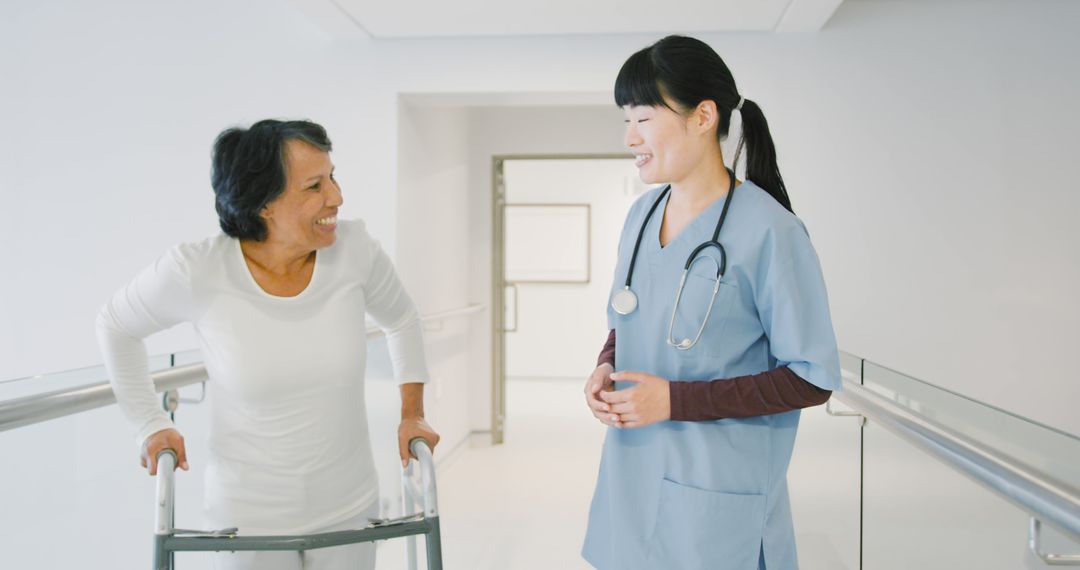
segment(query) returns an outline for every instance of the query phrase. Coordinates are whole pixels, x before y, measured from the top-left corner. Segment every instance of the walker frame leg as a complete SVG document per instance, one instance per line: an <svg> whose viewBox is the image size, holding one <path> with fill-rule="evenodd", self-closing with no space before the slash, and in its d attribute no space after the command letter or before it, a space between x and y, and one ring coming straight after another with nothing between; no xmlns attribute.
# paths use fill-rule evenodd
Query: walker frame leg
<svg viewBox="0 0 1080 570"><path fill-rule="evenodd" d="M425 535L425 539L427 554L427 562L428 570L443 570L441 542L440 521L438 516L428 519L431 524L431 530Z"/></svg>
<svg viewBox="0 0 1080 570"><path fill-rule="evenodd" d="M154 565L153 570L173 570L174 557L173 552L166 550L165 542L168 537L167 535L155 535L154 540Z"/></svg>

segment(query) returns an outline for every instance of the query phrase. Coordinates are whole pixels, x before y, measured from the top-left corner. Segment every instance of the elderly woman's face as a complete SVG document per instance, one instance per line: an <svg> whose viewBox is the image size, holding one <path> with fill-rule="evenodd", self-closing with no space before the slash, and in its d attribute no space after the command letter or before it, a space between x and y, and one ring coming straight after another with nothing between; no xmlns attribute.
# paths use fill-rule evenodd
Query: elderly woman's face
<svg viewBox="0 0 1080 570"><path fill-rule="evenodd" d="M283 193L266 207L263 212L268 231L268 241L282 243L311 251L334 244L338 210L343 201L341 191L333 176L334 167L329 154L301 141L291 140L286 142L286 187Z"/></svg>

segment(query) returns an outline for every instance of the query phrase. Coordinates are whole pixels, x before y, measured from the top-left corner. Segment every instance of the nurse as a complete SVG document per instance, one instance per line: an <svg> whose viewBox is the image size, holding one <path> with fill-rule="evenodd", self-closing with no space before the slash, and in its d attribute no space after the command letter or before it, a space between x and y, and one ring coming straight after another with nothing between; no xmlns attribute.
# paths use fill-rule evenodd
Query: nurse
<svg viewBox="0 0 1080 570"><path fill-rule="evenodd" d="M610 335L584 391L593 416L609 426L582 553L599 570L670 569L793 570L797 563L786 476L802 408L823 403L840 387L839 360L820 264L803 223L794 214L777 165L774 144L759 105L741 95L727 66L709 45L690 37L670 36L630 56L618 74L613 93L626 118L625 142L634 154L642 181L659 185L632 205L622 232L608 312ZM741 113L747 179L740 182L726 166L721 148L735 112Z"/></svg>

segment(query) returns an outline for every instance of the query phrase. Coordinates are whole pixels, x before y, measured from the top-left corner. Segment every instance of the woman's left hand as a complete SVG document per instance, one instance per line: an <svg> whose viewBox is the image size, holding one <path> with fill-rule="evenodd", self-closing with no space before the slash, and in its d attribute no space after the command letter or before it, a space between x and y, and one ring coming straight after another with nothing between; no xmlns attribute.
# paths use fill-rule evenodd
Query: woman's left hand
<svg viewBox="0 0 1080 570"><path fill-rule="evenodd" d="M648 373L629 371L620 371L611 375L612 380L637 383L635 387L613 391L601 391L598 396L610 405L610 411L619 416L618 427L642 427L671 418L669 380Z"/></svg>
<svg viewBox="0 0 1080 570"><path fill-rule="evenodd" d="M431 427L422 416L411 417L403 418L398 428L399 450L403 468L407 466L410 458L416 459L409 448L409 442L417 438L423 438L427 443L433 452L441 438Z"/></svg>

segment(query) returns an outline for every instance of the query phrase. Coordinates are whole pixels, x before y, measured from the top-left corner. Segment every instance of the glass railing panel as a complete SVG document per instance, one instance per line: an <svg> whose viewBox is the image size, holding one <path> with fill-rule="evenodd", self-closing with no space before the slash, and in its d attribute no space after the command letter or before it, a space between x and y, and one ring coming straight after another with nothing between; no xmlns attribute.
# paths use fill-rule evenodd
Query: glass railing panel
<svg viewBox="0 0 1080 570"><path fill-rule="evenodd" d="M1026 551L1027 514L955 470L871 421L864 429L864 449L863 568L878 570L908 570L914 568L1004 570L1043 567Z"/></svg>
<svg viewBox="0 0 1080 570"><path fill-rule="evenodd" d="M864 431L864 493L863 524L864 568L883 570L915 568L978 568L987 570L1046 567L1026 549L1029 513L871 420ZM902 407L1076 488L1080 478L1080 438L866 361L863 370L864 387ZM1045 547L1062 552L1076 552L1080 546L1052 529L1045 530Z"/></svg>
<svg viewBox="0 0 1080 570"><path fill-rule="evenodd" d="M862 365L863 359L856 355L844 351L840 351L840 357L841 375L842 379L852 381L856 383L861 383Z"/></svg>
<svg viewBox="0 0 1080 570"><path fill-rule="evenodd" d="M138 567L150 559L149 540L152 524L153 481L131 468L137 457L130 430L114 405L0 433L0 454L5 458L0 479L4 505L0 512L0 568L29 568ZM132 540L143 536L148 540Z"/></svg>
<svg viewBox="0 0 1080 570"><path fill-rule="evenodd" d="M0 475L0 568L137 568L149 565L153 514L154 480L138 467L138 452L131 427L115 404L5 431L0 433L0 457L4 457ZM105 381L108 377L101 366L17 380L0 385L0 401ZM177 499L196 508L192 513L178 513L178 524L199 524L190 515L196 515L202 490L201 476L184 473ZM154 370L167 368L171 355L152 356L149 363ZM197 411L190 407L176 416L179 424L186 427L186 420L196 421ZM198 447L198 430L193 428L188 450Z"/></svg>
<svg viewBox="0 0 1080 570"><path fill-rule="evenodd" d="M995 407L974 400L867 361L864 370L864 381L867 388L925 417L1035 468L1056 480L1071 484L1074 488L1080 486L1080 438Z"/></svg>
<svg viewBox="0 0 1080 570"><path fill-rule="evenodd" d="M173 362L175 366L181 366L189 364L200 363L203 361L203 357L201 349L191 349L188 350L177 352L173 354Z"/></svg>

